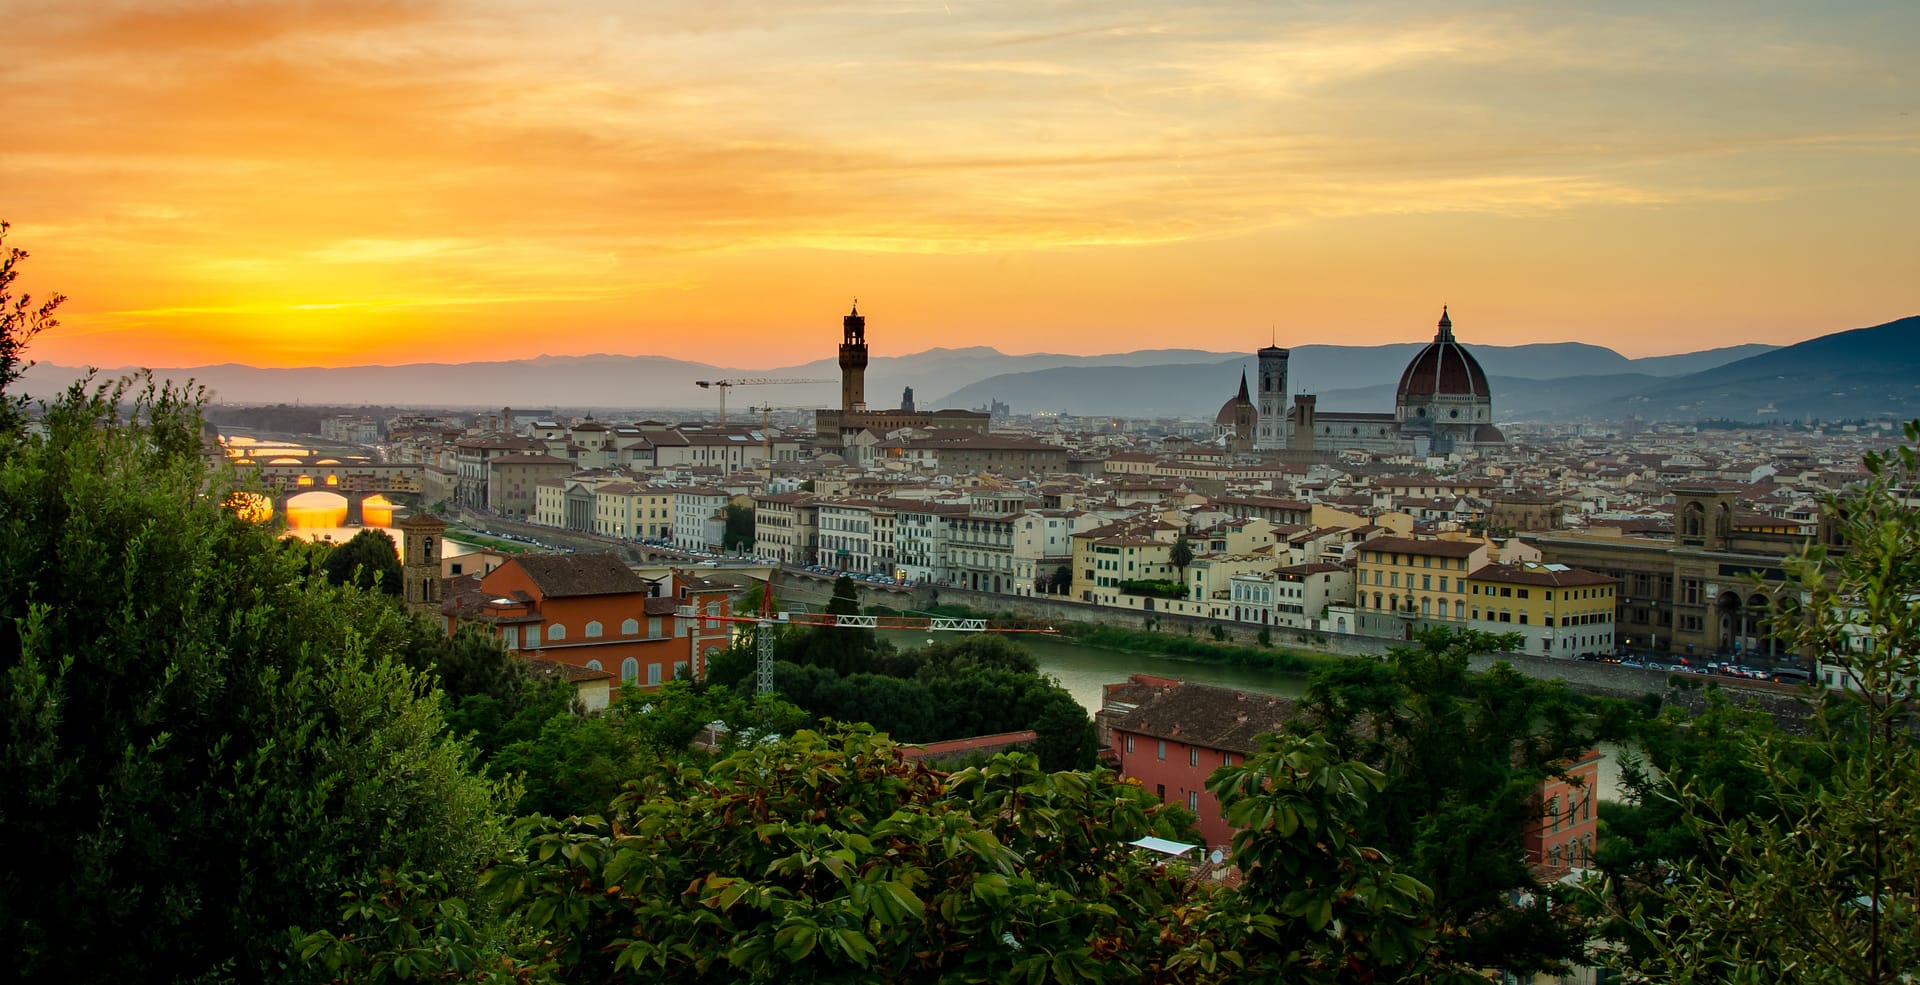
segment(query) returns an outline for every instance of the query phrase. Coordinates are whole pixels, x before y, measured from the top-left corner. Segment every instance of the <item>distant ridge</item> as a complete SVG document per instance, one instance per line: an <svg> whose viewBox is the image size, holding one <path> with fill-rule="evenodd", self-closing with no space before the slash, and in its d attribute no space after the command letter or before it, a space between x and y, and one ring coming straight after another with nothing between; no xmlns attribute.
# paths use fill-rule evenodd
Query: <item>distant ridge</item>
<svg viewBox="0 0 1920 985"><path fill-rule="evenodd" d="M1905 418L1920 416L1920 316L1910 316L1876 326L1833 333L1664 382L1613 402L1607 409L1615 416L1629 412L1650 419L1732 418L1738 420L1782 419Z"/></svg>
<svg viewBox="0 0 1920 985"><path fill-rule="evenodd" d="M219 402L429 406L708 410L717 407L717 394L695 387L694 380L736 377L838 377L833 358L773 369L740 369L657 356L586 354L485 362L271 369L232 364L156 370L164 378L200 382ZM1016 413L1051 410L1090 415L1211 417L1235 389L1242 369L1254 366L1254 354L1175 348L1086 356L1044 353L1012 355L977 346L932 349L907 355L874 357L867 372L868 397L875 406L894 406L903 387L912 387L922 408L981 407L996 399L1010 404ZM1495 384L1496 412L1505 417L1622 415L1653 412L1655 404L1627 406L1629 397L1663 393L1661 377L1720 368L1777 352L1773 347L1754 344L1633 360L1604 347L1570 341L1501 347L1468 342ZM1393 384L1423 341L1373 346L1304 345L1291 348L1291 388L1322 395L1323 409L1390 410ZM730 408L767 403L782 407L829 407L840 399L836 383L743 388L729 395ZM43 363L28 372L25 391L43 396L64 387L83 370Z"/></svg>

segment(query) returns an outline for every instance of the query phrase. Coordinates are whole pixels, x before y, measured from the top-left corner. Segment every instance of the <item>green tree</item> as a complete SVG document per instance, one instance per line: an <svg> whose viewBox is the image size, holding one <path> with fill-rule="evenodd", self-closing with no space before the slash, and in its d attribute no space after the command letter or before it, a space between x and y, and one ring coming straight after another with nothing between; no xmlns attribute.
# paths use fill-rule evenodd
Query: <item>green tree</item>
<svg viewBox="0 0 1920 985"><path fill-rule="evenodd" d="M121 384L89 391L78 385L45 408L46 436L11 440L0 462L0 619L0 789L13 791L0 822L0 947L18 981L151 981L269 980L300 975L288 962L286 928L335 926L340 893L372 886L388 871L441 872L449 900L473 902L479 869L504 845L500 806L510 791L468 773L468 749L447 736L429 680L396 659L417 626L386 598L306 577L297 553L277 549L273 531L223 508L231 477L209 473L200 454L199 403L170 388Z"/></svg>
<svg viewBox="0 0 1920 985"><path fill-rule="evenodd" d="M523 777L524 793L517 806L521 813L562 817L604 814L625 783L653 771L695 759L688 746L697 733L715 721L726 725L718 744L723 749L796 730L805 723L806 714L787 702L771 696L744 697L726 688L675 680L653 690L628 689L602 714L584 717L566 708L550 712L535 733L508 743L490 760L490 768L502 775Z"/></svg>
<svg viewBox="0 0 1920 985"><path fill-rule="evenodd" d="M1889 983L1910 981L1920 958L1920 812L1920 749L1913 740L1920 669L1920 516L1903 502L1919 474L1913 444L1920 441L1920 421L1905 427L1906 446L1865 457L1869 480L1825 505L1839 548L1816 545L1782 565L1803 604L1780 632L1789 643L1839 668L1849 688L1815 693L1812 732L1804 738L1762 728L1740 731L1741 753L1762 775L1732 795L1722 778L1705 774L1672 776L1664 795L1675 800L1686 831L1704 847L1698 855L1676 859L1654 886L1662 905L1627 914L1655 956L1648 967L1675 982Z"/></svg>
<svg viewBox="0 0 1920 985"><path fill-rule="evenodd" d="M23 354L31 340L43 331L57 327L56 311L66 299L56 292L36 307L30 294L14 292L21 265L28 259L30 253L17 247L6 246L5 240L10 224L0 219L0 444L17 437L24 422L21 396L9 392L33 364Z"/></svg>
<svg viewBox="0 0 1920 985"><path fill-rule="evenodd" d="M755 540L755 516L752 508L730 503L726 508L726 517L723 535L723 549L730 551L752 552L754 548Z"/></svg>
<svg viewBox="0 0 1920 985"><path fill-rule="evenodd" d="M374 588L397 598L403 590L403 574L396 544L388 531L365 527L345 543L333 548L327 555L321 566L328 580L337 585L350 583L363 588Z"/></svg>
<svg viewBox="0 0 1920 985"><path fill-rule="evenodd" d="M1517 637L1435 627L1417 635L1417 645L1394 648L1387 663L1348 662L1317 671L1310 680L1301 729L1323 737L1341 757L1378 769L1385 777L1385 794L1370 801L1358 833L1393 858L1403 872L1417 874L1433 893L1435 914L1455 932L1436 944L1447 961L1471 967L1499 967L1517 974L1555 969L1582 955L1585 933L1525 865L1522 832L1541 816L1540 783L1558 776L1601 740L1621 737L1627 716L1620 705L1574 694L1561 682L1534 681L1501 662L1479 675L1468 671L1471 656L1514 650ZM1522 892L1534 903L1516 907L1509 900Z"/></svg>
<svg viewBox="0 0 1920 985"><path fill-rule="evenodd" d="M1182 533L1176 539L1170 550L1169 559L1180 570L1180 581L1184 585L1186 568L1194 560L1194 552L1191 544L1186 534Z"/></svg>
<svg viewBox="0 0 1920 985"><path fill-rule="evenodd" d="M1164 981L1184 903L1199 903L1194 886L1137 857L1126 843L1152 829L1144 798L1114 794L1110 775L1041 772L1032 757L1014 754L950 776L901 758L892 742L865 729L826 735L804 732L787 742L742 750L707 767L648 774L619 799L612 820L530 825L531 842L519 863L494 870L522 899L551 959L576 983L639 979L682 982L795 981L830 982L1003 981L1078 983Z"/></svg>
<svg viewBox="0 0 1920 985"><path fill-rule="evenodd" d="M1425 884L1395 868L1390 857L1367 838L1366 816L1389 787L1389 778L1378 769L1344 758L1323 736L1266 736L1243 763L1218 769L1207 780L1207 789L1218 797L1225 817L1234 825L1233 855L1246 880L1240 896L1213 913L1181 960L1203 971L1218 971L1223 964L1245 965L1246 978L1259 981L1313 982L1472 981L1435 946L1443 939L1433 913L1433 894Z"/></svg>
<svg viewBox="0 0 1920 985"><path fill-rule="evenodd" d="M1057 594L1068 594L1073 580L1071 565L1061 565L1056 570L1053 577L1051 588Z"/></svg>

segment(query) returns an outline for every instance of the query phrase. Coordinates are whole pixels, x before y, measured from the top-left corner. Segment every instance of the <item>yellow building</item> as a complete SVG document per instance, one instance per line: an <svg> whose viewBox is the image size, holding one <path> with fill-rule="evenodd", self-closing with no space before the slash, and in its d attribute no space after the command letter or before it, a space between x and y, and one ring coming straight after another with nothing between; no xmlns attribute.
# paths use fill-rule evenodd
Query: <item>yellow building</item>
<svg viewBox="0 0 1920 985"><path fill-rule="evenodd" d="M1475 570L1468 579L1470 628L1503 633L1520 633L1525 640L1522 652L1567 658L1615 652L1614 618L1617 581L1606 575L1555 564L1490 564Z"/></svg>
<svg viewBox="0 0 1920 985"><path fill-rule="evenodd" d="M1379 537L1360 544L1356 552L1355 608L1364 632L1392 635L1385 619L1418 620L1464 625L1470 620L1469 576L1488 563L1489 546L1485 541L1415 539L1402 537Z"/></svg>

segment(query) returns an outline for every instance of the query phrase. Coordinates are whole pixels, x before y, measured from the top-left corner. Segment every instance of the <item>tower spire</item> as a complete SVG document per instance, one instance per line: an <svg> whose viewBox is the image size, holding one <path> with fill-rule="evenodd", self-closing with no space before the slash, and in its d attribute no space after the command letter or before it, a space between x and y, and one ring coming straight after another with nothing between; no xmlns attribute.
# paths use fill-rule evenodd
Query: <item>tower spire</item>
<svg viewBox="0 0 1920 985"><path fill-rule="evenodd" d="M1447 305L1443 304L1443 312L1438 324L1438 329L1435 342L1454 342L1451 321Z"/></svg>

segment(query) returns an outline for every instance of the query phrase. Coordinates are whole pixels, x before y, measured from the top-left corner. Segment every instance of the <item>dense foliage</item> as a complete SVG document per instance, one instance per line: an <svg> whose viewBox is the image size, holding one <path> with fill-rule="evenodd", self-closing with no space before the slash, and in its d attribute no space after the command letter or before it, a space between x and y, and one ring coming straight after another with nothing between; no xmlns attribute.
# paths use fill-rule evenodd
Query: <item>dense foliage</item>
<svg viewBox="0 0 1920 985"><path fill-rule="evenodd" d="M1536 681L1499 662L1482 674L1466 669L1473 655L1514 650L1515 639L1464 630L1432 629L1417 635L1418 645L1395 648L1385 663L1351 662L1313 674L1296 729L1323 737L1346 760L1369 764L1383 773L1385 794L1374 802L1358 832L1422 878L1433 891L1435 909L1452 932L1441 944L1446 954L1465 965L1525 972L1556 969L1583 955L1584 929L1556 909L1557 893L1537 880L1526 864L1521 834L1541 816L1540 783L1558 776L1602 740L1620 738L1628 724L1628 708L1574 694L1561 682ZM1533 902L1516 906L1516 895Z"/></svg>
<svg viewBox="0 0 1920 985"><path fill-rule="evenodd" d="M1859 488L1826 504L1840 547L1815 549L1785 564L1799 617L1785 631L1789 643L1821 656L1844 675L1848 688L1814 694L1812 730L1797 736L1721 706L1709 714L1714 731L1649 753L1660 772L1642 779L1637 811L1614 829L1624 835L1644 831L1639 851L1619 852L1611 901L1635 964L1660 977L1684 983L1806 982L1880 984L1911 981L1920 959L1920 747L1915 744L1916 685L1920 671L1920 516L1905 501L1920 474L1912 444L1920 439L1920 421L1906 426L1907 447L1866 459L1870 478Z"/></svg>
<svg viewBox="0 0 1920 985"><path fill-rule="evenodd" d="M480 867L504 846L503 788L468 773L465 749L446 735L430 680L397 657L432 632L382 597L309 577L300 552L277 549L274 531L235 516L202 459L197 405L183 393L150 386L74 389L44 409L45 436L16 439L0 459L0 703L0 787L11 792L0 826L0 948L15 975L31 980L266 979L284 974L286 927L332 923L339 893L376 882L383 869L415 868L443 873L450 898L471 896Z"/></svg>
<svg viewBox="0 0 1920 985"><path fill-rule="evenodd" d="M403 573L397 547L392 536L384 530L368 528L361 530L345 543L332 548L321 561L321 568L329 581L336 585L350 583L363 588L372 588L396 597L401 595L403 587Z"/></svg>

